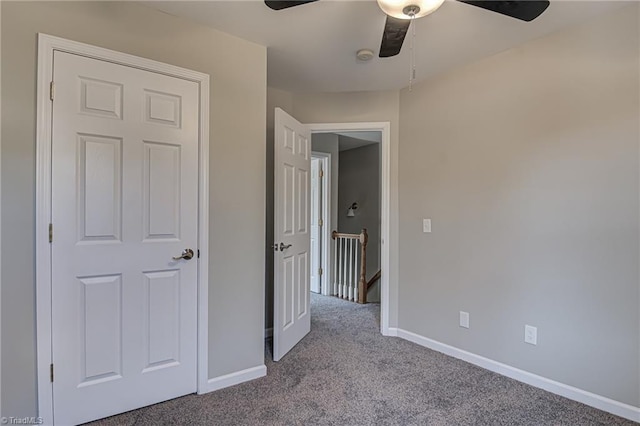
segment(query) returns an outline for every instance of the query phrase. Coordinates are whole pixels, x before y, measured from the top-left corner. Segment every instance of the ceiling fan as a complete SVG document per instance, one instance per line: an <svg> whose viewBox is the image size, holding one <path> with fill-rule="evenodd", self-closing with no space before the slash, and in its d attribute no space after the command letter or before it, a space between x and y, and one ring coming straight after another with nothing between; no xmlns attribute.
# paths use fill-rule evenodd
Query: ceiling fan
<svg viewBox="0 0 640 426"><path fill-rule="evenodd" d="M379 54L381 58L394 56L400 53L406 35L413 19L425 16L433 12L441 6L444 0L377 0L380 7L387 16L382 38ZM478 0L456 0L461 2L524 21L529 22L541 15L550 4L548 0L506 0L500 1ZM265 0L265 5L274 10L280 10L318 1L316 0L299 0L295 1L281 0Z"/></svg>

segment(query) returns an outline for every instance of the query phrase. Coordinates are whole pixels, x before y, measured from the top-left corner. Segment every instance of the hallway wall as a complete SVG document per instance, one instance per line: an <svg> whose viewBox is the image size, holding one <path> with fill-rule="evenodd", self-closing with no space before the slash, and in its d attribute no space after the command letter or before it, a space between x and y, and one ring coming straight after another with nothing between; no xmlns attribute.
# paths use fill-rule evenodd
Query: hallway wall
<svg viewBox="0 0 640 426"><path fill-rule="evenodd" d="M366 280L370 279L380 268L380 227L381 221L380 178L380 144L377 143L357 148L340 151L340 179L338 185L338 231L359 234L363 228L367 229L368 238L367 251ZM380 302L380 288L378 280L367 292L367 302ZM357 201L358 207L354 213L355 217L347 217L348 206Z"/></svg>

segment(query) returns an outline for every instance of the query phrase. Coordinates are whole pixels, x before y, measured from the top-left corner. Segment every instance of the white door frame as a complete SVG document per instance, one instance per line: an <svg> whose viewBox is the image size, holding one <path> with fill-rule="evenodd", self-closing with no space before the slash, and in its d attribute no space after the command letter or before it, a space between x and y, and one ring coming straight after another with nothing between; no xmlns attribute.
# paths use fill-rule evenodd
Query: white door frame
<svg viewBox="0 0 640 426"><path fill-rule="evenodd" d="M389 327L390 307L389 303L390 293L390 240L389 236L390 228L390 141L390 122L355 122L351 123L325 123L307 124L312 133L334 133L356 131L380 131L382 135L381 142L381 269L383 273L381 277L381 333L386 336L390 333Z"/></svg>
<svg viewBox="0 0 640 426"><path fill-rule="evenodd" d="M332 182L331 175L331 153L312 151L312 158L318 158L322 164L323 176L322 194L321 195L322 201L321 218L323 222L322 230L321 251L322 255L320 265L323 271L323 273L320 279L321 295L330 295L329 277L331 276L331 265L328 259L332 259L331 254L331 246L329 243L331 240L331 218L329 213L331 204L331 186Z"/></svg>
<svg viewBox="0 0 640 426"><path fill-rule="evenodd" d="M50 84L53 73L53 51L61 51L192 81L199 85L200 104L199 109L199 163L198 186L198 248L200 255L197 266L198 272L197 391L202 393L207 391L208 373L208 248L209 222L208 216L209 134L209 75L139 57L43 34L38 34L38 47L36 165L36 306L38 414L47 425L53 423L53 388L50 379L50 366L52 358L51 309L51 246L49 242L49 224L51 220L51 143L52 103L50 99Z"/></svg>
<svg viewBox="0 0 640 426"><path fill-rule="evenodd" d="M2 402L1 389L0 391L0 413L3 413L2 406ZM0 340L0 367L2 364L1 359L2 349L1 338ZM0 110L0 129L2 129L2 118L1 107ZM0 165L1 163L1 146L2 148L1 135L0 137ZM0 296L0 319L1 317L1 307L2 305ZM0 202L0 225L1 223L1 211L2 211ZM1 166L0 168L0 189L1 187ZM1 288L2 288L1 281L0 277L0 294L2 293ZM1 249L0 251L0 271L1 269ZM2 383L1 374L1 367L0 370L0 383ZM0 231L0 247L2 239ZM0 14L0 23L1 21L1 12ZM0 99L2 99L1 94L0 95ZM2 9L0 6L0 11ZM2 133L0 130L0 134ZM0 45L1 47L1 40ZM1 59L1 52L0 57ZM0 80L1 82L1 75Z"/></svg>

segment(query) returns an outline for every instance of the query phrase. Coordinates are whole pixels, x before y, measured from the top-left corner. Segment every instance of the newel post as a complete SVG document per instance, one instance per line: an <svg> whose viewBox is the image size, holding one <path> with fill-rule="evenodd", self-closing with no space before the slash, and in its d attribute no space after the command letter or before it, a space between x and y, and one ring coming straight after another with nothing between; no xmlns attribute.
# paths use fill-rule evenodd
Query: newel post
<svg viewBox="0 0 640 426"><path fill-rule="evenodd" d="M361 245L361 267L358 292L358 303L366 303L367 296L366 275L366 248L368 240L368 236L366 228L363 228L361 232L359 237Z"/></svg>

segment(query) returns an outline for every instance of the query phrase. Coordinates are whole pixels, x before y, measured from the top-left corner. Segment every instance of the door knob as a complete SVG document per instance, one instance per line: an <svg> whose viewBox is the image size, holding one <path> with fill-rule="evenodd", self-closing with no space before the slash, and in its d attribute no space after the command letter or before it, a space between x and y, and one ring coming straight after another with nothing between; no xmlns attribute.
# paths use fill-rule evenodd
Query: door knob
<svg viewBox="0 0 640 426"><path fill-rule="evenodd" d="M174 255L173 260L182 260L180 259L188 260L192 259L194 255L194 251L192 249L186 248L188 249L184 249L184 250L180 256L175 256Z"/></svg>
<svg viewBox="0 0 640 426"><path fill-rule="evenodd" d="M285 245L285 244L281 242L279 247L280 251L284 251L284 250L289 248L293 245L291 244L289 244Z"/></svg>

